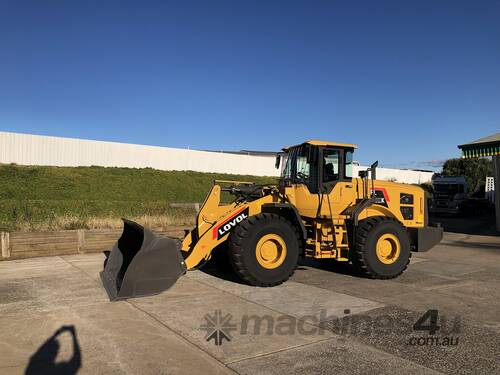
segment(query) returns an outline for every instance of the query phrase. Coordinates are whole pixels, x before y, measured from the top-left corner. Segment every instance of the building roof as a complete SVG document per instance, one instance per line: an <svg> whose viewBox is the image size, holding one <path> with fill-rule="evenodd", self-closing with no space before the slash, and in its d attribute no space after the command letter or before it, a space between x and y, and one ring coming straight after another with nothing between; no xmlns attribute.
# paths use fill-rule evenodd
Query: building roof
<svg viewBox="0 0 500 375"><path fill-rule="evenodd" d="M260 156L276 156L278 152L274 151L263 151L245 150L241 150L240 153L249 155Z"/></svg>
<svg viewBox="0 0 500 375"><path fill-rule="evenodd" d="M466 144L459 145L458 148L462 150L462 157L467 158L479 157L490 156L496 156L500 155L500 132L486 137L484 137Z"/></svg>
<svg viewBox="0 0 500 375"><path fill-rule="evenodd" d="M264 156L275 157L278 153L279 152L273 151L263 151L243 150L238 151L228 150L202 150L202 151L218 153L235 154L239 155L260 156Z"/></svg>
<svg viewBox="0 0 500 375"><path fill-rule="evenodd" d="M459 145L458 147L461 148L464 146L474 145L479 144L496 142L500 142L500 133L498 133L485 137L479 139L468 143L468 144Z"/></svg>
<svg viewBox="0 0 500 375"><path fill-rule="evenodd" d="M357 148L357 146L353 144L350 144L333 142L318 140L309 140L300 144L283 148L283 151L286 151L292 147L300 146L300 145L304 144L308 144L318 146L332 146L348 148Z"/></svg>

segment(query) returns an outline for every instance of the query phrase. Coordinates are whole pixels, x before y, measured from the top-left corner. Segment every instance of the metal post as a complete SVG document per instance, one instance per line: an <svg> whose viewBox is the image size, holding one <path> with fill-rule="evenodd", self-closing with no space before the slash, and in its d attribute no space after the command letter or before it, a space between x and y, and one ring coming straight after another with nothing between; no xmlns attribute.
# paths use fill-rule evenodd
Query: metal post
<svg viewBox="0 0 500 375"><path fill-rule="evenodd" d="M500 231L500 156L498 155L492 157L493 161L494 173L494 178L495 200L496 223L496 226L497 231Z"/></svg>
<svg viewBox="0 0 500 375"><path fill-rule="evenodd" d="M1 232L1 256L4 258L10 258L10 237L8 232Z"/></svg>
<svg viewBox="0 0 500 375"><path fill-rule="evenodd" d="M77 230L77 238L78 242L77 247L77 253L79 253L83 252L85 245L85 230L81 229L79 230Z"/></svg>

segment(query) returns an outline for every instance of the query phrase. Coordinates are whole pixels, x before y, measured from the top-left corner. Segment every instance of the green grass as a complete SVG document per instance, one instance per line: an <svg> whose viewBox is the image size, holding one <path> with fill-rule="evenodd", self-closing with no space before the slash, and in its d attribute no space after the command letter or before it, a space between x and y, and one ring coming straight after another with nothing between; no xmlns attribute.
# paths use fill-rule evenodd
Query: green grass
<svg viewBox="0 0 500 375"><path fill-rule="evenodd" d="M86 227L88 219L151 216L191 216L190 212L169 209L167 204L175 202L202 202L214 179L249 181L265 184L276 183L276 178L194 172L190 171L161 171L148 168L144 169L91 167L29 167L13 165L0 165L0 230L6 231L19 230L60 229L61 218L71 218L70 228Z"/></svg>

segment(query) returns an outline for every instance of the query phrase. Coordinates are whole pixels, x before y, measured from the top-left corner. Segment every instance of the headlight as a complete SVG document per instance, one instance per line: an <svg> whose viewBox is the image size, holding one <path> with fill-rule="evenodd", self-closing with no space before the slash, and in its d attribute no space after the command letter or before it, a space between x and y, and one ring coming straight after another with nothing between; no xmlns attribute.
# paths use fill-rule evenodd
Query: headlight
<svg viewBox="0 0 500 375"><path fill-rule="evenodd" d="M413 220L413 207L401 207L400 210L402 215L405 220Z"/></svg>
<svg viewBox="0 0 500 375"><path fill-rule="evenodd" d="M414 200L414 196L412 194L400 193L400 204L411 205L413 205Z"/></svg>

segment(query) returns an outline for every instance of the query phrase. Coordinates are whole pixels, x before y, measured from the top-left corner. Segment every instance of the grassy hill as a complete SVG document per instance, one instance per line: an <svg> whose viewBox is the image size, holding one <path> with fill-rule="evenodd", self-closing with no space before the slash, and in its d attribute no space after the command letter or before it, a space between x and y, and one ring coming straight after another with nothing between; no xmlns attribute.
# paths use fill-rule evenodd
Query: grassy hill
<svg viewBox="0 0 500 375"><path fill-rule="evenodd" d="M146 224L161 225L191 223L194 213L187 210L169 209L167 204L175 202L202 202L214 179L250 181L258 183L276 183L276 178L209 173L172 171L162 171L151 169L88 167L31 167L12 165L0 165L0 230L6 231L19 230L46 230L120 226L119 217L138 218Z"/></svg>

